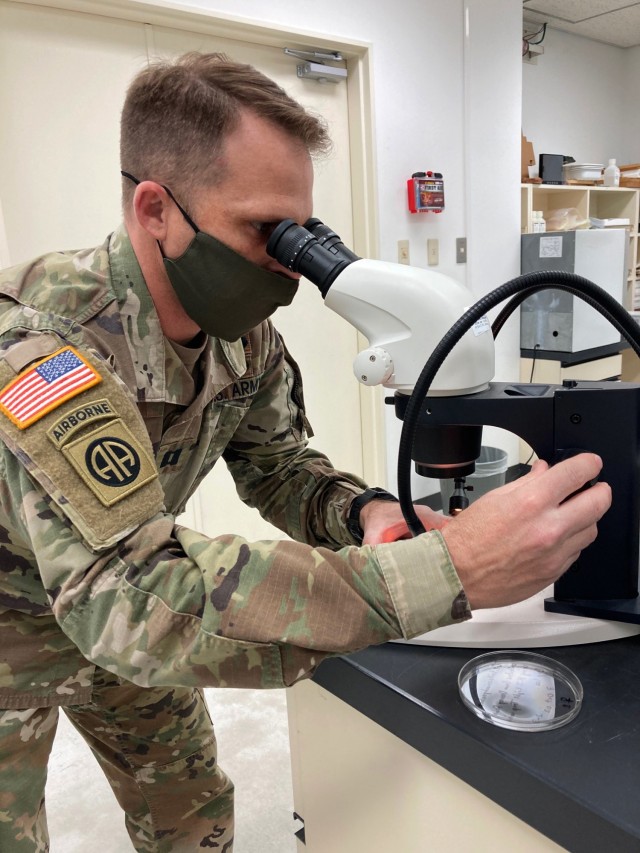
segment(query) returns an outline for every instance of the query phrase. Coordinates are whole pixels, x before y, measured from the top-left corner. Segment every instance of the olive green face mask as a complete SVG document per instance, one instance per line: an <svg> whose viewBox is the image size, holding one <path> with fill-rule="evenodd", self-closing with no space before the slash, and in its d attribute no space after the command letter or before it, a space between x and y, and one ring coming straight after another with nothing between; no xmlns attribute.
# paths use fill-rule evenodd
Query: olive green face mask
<svg viewBox="0 0 640 853"><path fill-rule="evenodd" d="M202 232L176 200L168 188L164 188L196 234L183 254L175 259L166 257L160 246L166 271L177 297L188 316L208 335L228 341L235 341L273 314L278 307L290 304L298 289L298 281L274 273L255 265L208 233ZM132 175L122 172L125 177L139 183Z"/></svg>

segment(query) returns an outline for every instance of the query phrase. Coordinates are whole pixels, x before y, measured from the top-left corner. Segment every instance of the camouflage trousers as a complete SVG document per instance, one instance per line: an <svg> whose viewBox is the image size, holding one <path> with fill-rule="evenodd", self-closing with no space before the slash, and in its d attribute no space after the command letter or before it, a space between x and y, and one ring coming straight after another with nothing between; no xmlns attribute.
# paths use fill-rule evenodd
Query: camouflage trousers
<svg viewBox="0 0 640 853"><path fill-rule="evenodd" d="M143 853L190 853L196 851L231 853L233 846L233 785L217 765L217 750L213 727L201 692L182 688L143 689L102 670L97 669L91 703L64 709L70 720L86 740L107 777L125 816L125 822L134 849ZM5 853L31 853L49 850L44 793L48 760L57 726L58 707L19 710L0 710L0 852Z"/></svg>

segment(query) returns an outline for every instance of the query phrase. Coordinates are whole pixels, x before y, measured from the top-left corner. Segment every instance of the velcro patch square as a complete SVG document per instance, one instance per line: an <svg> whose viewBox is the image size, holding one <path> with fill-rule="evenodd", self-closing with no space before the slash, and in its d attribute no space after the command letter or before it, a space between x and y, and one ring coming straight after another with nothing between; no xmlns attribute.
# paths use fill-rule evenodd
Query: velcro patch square
<svg viewBox="0 0 640 853"><path fill-rule="evenodd" d="M62 448L62 452L73 466L84 482L104 506L110 507L151 481L157 478L158 474L154 463L140 443L120 418L116 418L73 441Z"/></svg>
<svg viewBox="0 0 640 853"><path fill-rule="evenodd" d="M66 346L36 363L20 374L0 391L0 411L22 430L26 428L63 403L102 381L98 372L71 346Z"/></svg>

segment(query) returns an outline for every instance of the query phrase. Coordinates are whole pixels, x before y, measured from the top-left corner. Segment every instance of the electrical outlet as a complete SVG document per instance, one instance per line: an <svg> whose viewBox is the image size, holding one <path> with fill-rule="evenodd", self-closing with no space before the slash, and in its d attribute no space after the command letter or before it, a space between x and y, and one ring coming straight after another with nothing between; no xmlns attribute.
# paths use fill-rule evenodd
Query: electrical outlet
<svg viewBox="0 0 640 853"><path fill-rule="evenodd" d="M439 243L438 239L427 239L427 260L429 266L433 266L438 265L439 261Z"/></svg>
<svg viewBox="0 0 640 853"><path fill-rule="evenodd" d="M410 264L409 240L398 240L398 262L402 264Z"/></svg>

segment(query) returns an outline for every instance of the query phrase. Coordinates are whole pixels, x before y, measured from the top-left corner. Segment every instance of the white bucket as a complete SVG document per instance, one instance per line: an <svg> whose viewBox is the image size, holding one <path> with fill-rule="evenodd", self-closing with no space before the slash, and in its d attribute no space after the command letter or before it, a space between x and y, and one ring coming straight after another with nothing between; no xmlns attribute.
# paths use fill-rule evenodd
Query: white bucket
<svg viewBox="0 0 640 853"><path fill-rule="evenodd" d="M468 491L467 495L471 503L489 491L504 484L508 465L508 456L506 451L494 447L482 446L480 454L475 464L475 473L466 477L466 484L473 487L473 491ZM447 513L449 500L454 490L454 479L440 479L440 486L443 509Z"/></svg>

